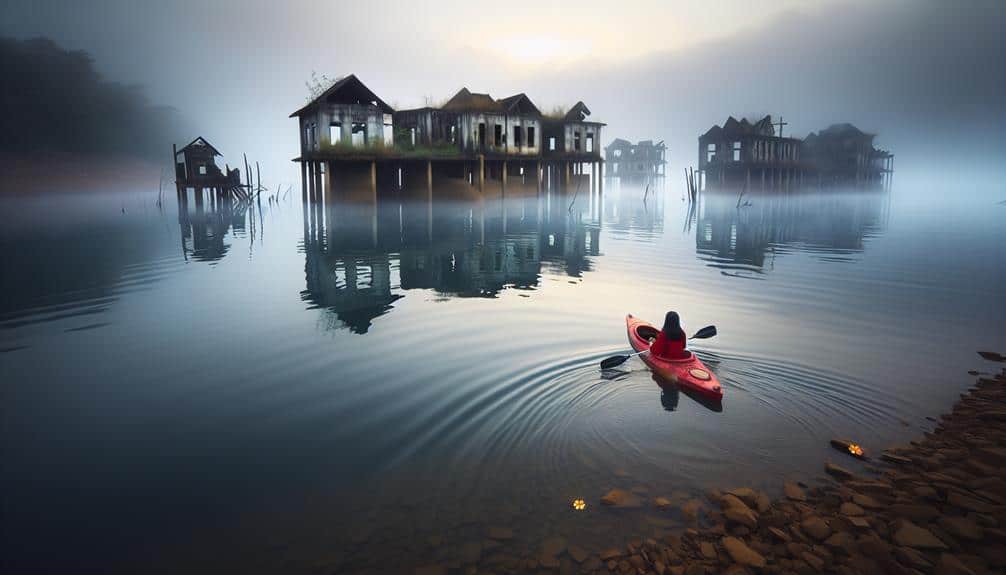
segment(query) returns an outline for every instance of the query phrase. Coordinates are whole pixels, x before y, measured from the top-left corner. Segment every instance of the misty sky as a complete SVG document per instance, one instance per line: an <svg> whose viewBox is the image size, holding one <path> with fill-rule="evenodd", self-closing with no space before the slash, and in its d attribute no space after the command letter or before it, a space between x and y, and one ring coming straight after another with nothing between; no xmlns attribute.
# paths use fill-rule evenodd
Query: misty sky
<svg viewBox="0 0 1006 575"><path fill-rule="evenodd" d="M610 124L604 140L618 137L666 139L677 162L694 162L697 135L729 115L783 114L790 123L786 131L800 136L834 122L849 121L880 134L879 143L902 156L948 150L967 156L967 149L1006 150L1005 2L994 0L897 0L879 3L856 0L752 2L748 0L709 2L512 1L507 3L450 2L212 1L92 0L83 2L9 0L0 6L0 34L17 37L48 36L66 48L88 50L109 79L145 84L153 101L174 106L223 151L279 160L296 156L297 129L287 115L304 103L304 83L313 70L333 77L354 72L394 107L408 107L445 99L462 86L499 96L524 91L544 110L584 99L597 119Z"/></svg>

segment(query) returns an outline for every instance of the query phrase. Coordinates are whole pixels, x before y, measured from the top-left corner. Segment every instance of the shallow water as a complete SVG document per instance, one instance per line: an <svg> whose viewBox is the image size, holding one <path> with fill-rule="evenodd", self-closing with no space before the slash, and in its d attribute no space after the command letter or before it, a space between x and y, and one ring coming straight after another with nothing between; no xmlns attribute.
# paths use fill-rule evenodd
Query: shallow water
<svg viewBox="0 0 1006 575"><path fill-rule="evenodd" d="M905 178L882 190L749 195L744 207L733 193L707 193L691 208L669 182L647 187L609 180L600 195L588 180L578 190L538 193L526 184L479 195L465 185L443 185L432 204L407 191L382 191L378 203L350 191L320 207L302 206L296 193L245 211L229 205L156 209L151 194L121 192L2 198L0 364L3 375L3 555L18 572L57 571L73 565L102 570L207 571L238 566L251 571L397 570L425 563L459 564L474 555L486 564L531 554L542 538L559 535L588 549L682 526L681 513L602 508L597 499L613 486L682 501L709 486L749 485L777 492L784 477L808 478L837 455L826 446L829 438L849 435L873 451L913 437L966 387L976 348L1006 349L1006 207L995 203L995 188ZM657 323L668 308L680 311L687 331L715 323L720 335L691 347L724 383L722 405L700 403L672 388L662 389L637 358L606 374L596 368L600 359L627 349L623 316L629 312ZM488 526L511 526L515 538L498 547L485 538ZM934 203L929 186L959 201ZM575 497L588 501L585 512L571 509Z"/></svg>

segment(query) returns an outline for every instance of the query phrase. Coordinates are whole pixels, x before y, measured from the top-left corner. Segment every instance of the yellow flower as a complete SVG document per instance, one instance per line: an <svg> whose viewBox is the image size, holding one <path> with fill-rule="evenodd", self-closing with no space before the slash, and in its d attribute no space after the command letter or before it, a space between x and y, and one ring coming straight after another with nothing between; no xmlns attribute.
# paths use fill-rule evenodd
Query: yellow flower
<svg viewBox="0 0 1006 575"><path fill-rule="evenodd" d="M579 510L583 510L586 508L586 504L584 500L582 499L575 499L572 504L574 509Z"/></svg>

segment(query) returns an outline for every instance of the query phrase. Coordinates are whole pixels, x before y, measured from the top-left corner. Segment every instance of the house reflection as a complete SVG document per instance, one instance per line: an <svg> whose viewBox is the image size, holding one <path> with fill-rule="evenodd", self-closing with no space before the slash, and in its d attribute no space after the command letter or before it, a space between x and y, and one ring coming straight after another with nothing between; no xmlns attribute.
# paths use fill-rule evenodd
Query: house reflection
<svg viewBox="0 0 1006 575"><path fill-rule="evenodd" d="M179 220L183 257L188 260L207 262L214 262L223 258L229 250L230 244L226 242L227 233L243 233L245 229L249 204L245 202L235 202L230 196L211 194L209 203L197 202L194 207L182 202L179 206Z"/></svg>
<svg viewBox="0 0 1006 575"><path fill-rule="evenodd" d="M593 196L595 188L588 180L577 193L576 181L589 175L571 175L573 192L532 181L514 180L485 195L471 193L471 184L459 178L446 178L435 185L434 194L408 187L408 178L403 178L403 185L378 190L378 194L346 181L304 206L304 242L306 287L300 297L312 307L328 311L332 329L346 328L355 333L367 333L374 319L386 313L410 290L432 290L442 298L497 297L506 289L533 290L540 284L542 273L565 274L576 278L591 267L590 257L598 255L600 238L599 203Z"/></svg>
<svg viewBox="0 0 1006 575"><path fill-rule="evenodd" d="M773 267L775 256L787 252L800 251L831 260L849 259L864 249L864 240L882 232L887 226L889 194L883 191L864 191L786 195L760 195L750 198L736 194L705 191L701 194L695 211L691 212L686 227L694 225L696 249L699 258L708 262L709 266L721 269L725 275L751 277L750 272L757 274Z"/></svg>

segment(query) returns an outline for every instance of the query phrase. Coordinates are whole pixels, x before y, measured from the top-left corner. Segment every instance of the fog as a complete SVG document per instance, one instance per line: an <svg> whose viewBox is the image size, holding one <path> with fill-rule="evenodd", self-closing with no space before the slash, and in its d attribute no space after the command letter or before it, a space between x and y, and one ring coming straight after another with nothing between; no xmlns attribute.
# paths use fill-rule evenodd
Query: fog
<svg viewBox="0 0 1006 575"><path fill-rule="evenodd" d="M544 110L585 100L597 119L610 124L604 138L666 139L674 164L695 163L696 136L728 116L783 115L787 133L802 136L836 122L849 122L879 135L878 145L896 152L899 165L946 163L952 169L997 164L1006 148L1006 74L1003 69L1006 3L990 0L952 3L933 1L778 3L766 8L736 1L708 11L699 3L621 3L615 15L609 2L529 3L510 7L501 15L497 5L445 2L426 4L295 2L133 2L110 0L76 3L46 1L5 3L0 9L0 34L20 38L45 36L66 48L87 50L108 80L145 85L152 103L176 107L188 123L230 157L245 152L285 174L295 170L285 162L297 154L297 124L286 116L305 102L305 84L313 71L335 77L353 72L393 106L413 106L445 98L462 86L499 96L524 91Z"/></svg>

